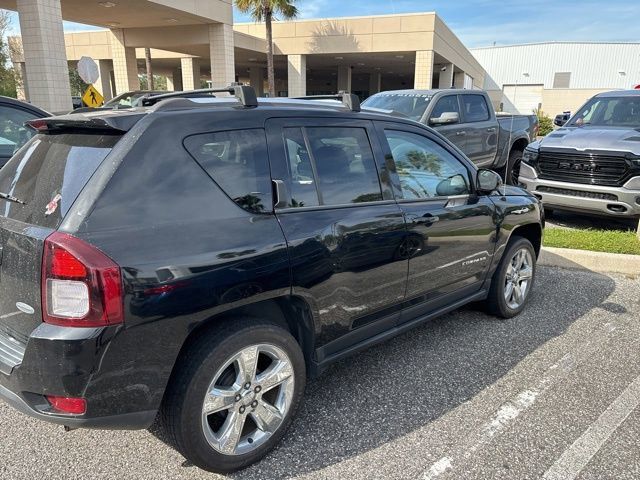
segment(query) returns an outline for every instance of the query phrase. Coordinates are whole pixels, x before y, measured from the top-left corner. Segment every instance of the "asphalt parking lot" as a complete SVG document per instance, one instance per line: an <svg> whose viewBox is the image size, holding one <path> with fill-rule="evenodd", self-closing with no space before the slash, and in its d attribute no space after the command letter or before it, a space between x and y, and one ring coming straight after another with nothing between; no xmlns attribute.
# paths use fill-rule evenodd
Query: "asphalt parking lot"
<svg viewBox="0 0 640 480"><path fill-rule="evenodd" d="M544 267L539 270L535 294L526 312L513 320L499 321L467 307L340 363L308 385L305 404L282 445L259 464L230 477L240 479L273 479L296 478L339 479L381 478L400 479L640 479L640 279ZM61 428L31 420L0 402L1 459L0 474L3 479L63 478L156 479L223 479L188 465L183 458L148 431L126 432L74 431L66 434Z"/></svg>

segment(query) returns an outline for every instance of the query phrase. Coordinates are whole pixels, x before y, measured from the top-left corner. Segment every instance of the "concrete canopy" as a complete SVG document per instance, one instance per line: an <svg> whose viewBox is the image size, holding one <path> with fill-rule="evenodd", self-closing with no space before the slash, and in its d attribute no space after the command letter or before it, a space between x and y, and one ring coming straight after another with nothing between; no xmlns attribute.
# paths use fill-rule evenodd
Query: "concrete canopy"
<svg viewBox="0 0 640 480"><path fill-rule="evenodd" d="M110 1L60 0L63 19L69 21L95 26L125 28L138 27L158 27L170 25L182 25L205 24L216 22L232 24L232 15L231 0L191 0L187 1L175 0L114 0ZM0 0L0 8L17 11L19 0Z"/></svg>

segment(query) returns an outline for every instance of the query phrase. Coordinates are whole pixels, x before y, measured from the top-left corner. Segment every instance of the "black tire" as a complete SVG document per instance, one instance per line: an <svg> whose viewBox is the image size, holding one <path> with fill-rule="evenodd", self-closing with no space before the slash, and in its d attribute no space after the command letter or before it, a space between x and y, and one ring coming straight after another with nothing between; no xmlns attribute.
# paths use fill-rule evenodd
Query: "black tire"
<svg viewBox="0 0 640 480"><path fill-rule="evenodd" d="M522 237L513 237L508 244L498 267L493 275L489 292L486 302L486 308L487 312L502 318L511 318L519 314L525 307L535 283L536 269L536 258L535 251L530 241ZM532 269L530 281L526 289L523 303L516 308L510 307L505 296L505 290L507 282L507 272L514 256L522 249L526 249L529 253L532 261Z"/></svg>
<svg viewBox="0 0 640 480"><path fill-rule="evenodd" d="M508 166L506 174L505 183L516 186L519 184L518 179L521 165L522 161L523 151L514 149L510 152L508 160Z"/></svg>
<svg viewBox="0 0 640 480"><path fill-rule="evenodd" d="M190 462L207 471L219 473L227 473L244 468L258 461L278 444L286 432L301 403L305 387L306 375L304 356L297 342L289 332L273 324L251 318L227 319L229 325L208 331L192 343L188 351L181 359L167 389L160 414L159 425L168 441ZM285 352L293 368L294 387L289 409L277 430L261 445L254 450L244 454L224 454L213 448L206 439L202 416L203 401L214 375L238 352L247 347L264 343L272 344Z"/></svg>
<svg viewBox="0 0 640 480"><path fill-rule="evenodd" d="M546 218L552 217L554 213L554 210L546 207L544 209L544 213Z"/></svg>

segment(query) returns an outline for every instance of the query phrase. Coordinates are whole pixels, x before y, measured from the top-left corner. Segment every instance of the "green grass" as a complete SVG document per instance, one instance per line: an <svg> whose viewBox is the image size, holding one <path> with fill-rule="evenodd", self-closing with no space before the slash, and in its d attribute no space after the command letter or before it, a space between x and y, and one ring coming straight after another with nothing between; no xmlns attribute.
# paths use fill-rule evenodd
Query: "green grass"
<svg viewBox="0 0 640 480"><path fill-rule="evenodd" d="M634 231L603 230L593 229L583 229L577 230L562 228L549 228L545 230L544 245L549 247L568 248L612 253L633 254L640 255L640 243Z"/></svg>

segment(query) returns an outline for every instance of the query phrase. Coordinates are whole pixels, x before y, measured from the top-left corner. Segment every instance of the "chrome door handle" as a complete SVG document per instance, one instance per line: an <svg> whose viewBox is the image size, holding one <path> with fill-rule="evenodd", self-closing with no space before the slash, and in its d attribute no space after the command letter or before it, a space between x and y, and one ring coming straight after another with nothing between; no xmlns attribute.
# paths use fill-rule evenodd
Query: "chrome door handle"
<svg viewBox="0 0 640 480"><path fill-rule="evenodd" d="M456 136L465 136L466 134L466 132L464 131L457 131L456 134Z"/></svg>
<svg viewBox="0 0 640 480"><path fill-rule="evenodd" d="M496 130L496 128L494 127L489 127L491 128L487 128L487 132L495 132Z"/></svg>

